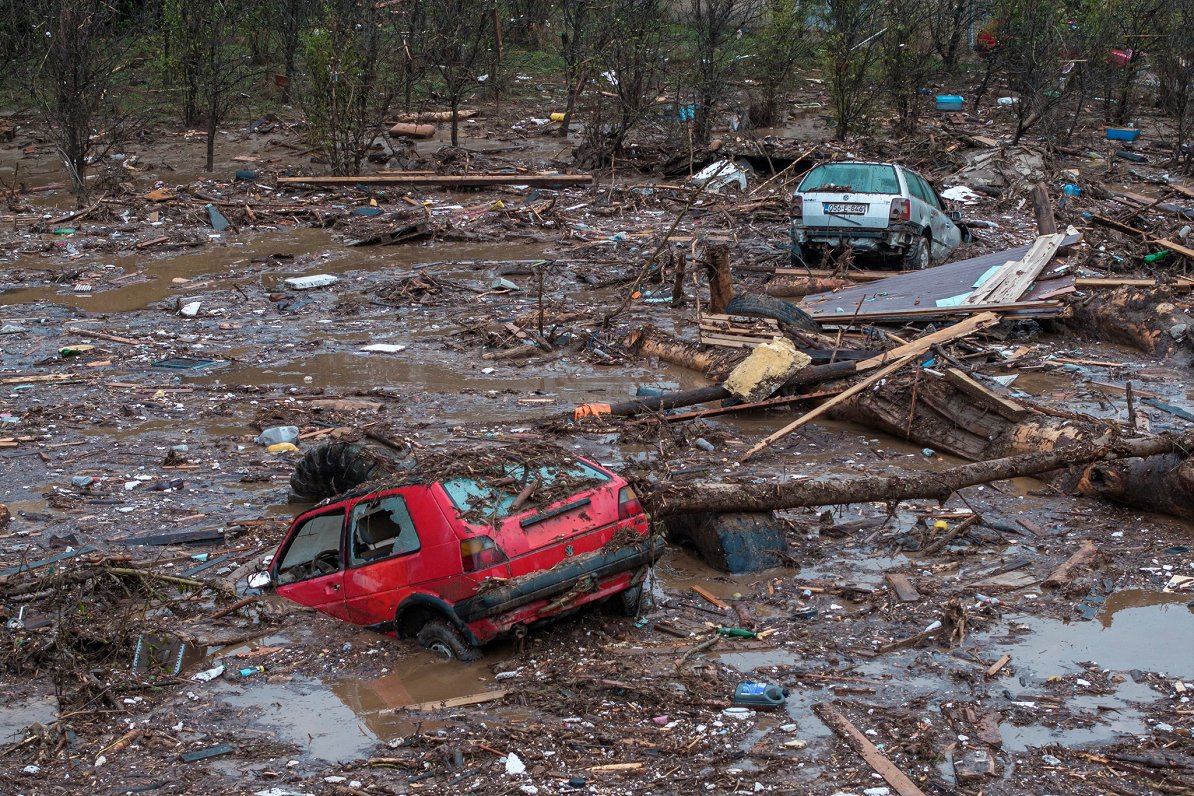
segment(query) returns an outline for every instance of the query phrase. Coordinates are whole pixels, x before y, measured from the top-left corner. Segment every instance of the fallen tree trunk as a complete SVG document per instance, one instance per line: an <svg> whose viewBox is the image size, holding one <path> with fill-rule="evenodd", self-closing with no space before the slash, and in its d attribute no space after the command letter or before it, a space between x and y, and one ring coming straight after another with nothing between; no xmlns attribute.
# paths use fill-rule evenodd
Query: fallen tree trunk
<svg viewBox="0 0 1194 796"><path fill-rule="evenodd" d="M852 479L840 479L779 484L739 484L717 483L671 484L641 488L651 513L658 517L691 512L754 512L803 507L928 498L943 501L962 488L1017 477L1033 476L1059 469L1100 461L1162 455L1194 448L1194 433L1183 435L1163 435L1149 438L1083 442L1055 450L971 463L936 472L901 471L894 474Z"/></svg>
<svg viewBox="0 0 1194 796"><path fill-rule="evenodd" d="M624 341L625 347L638 356L655 357L665 362L698 371L718 381L722 381L749 352L741 349L704 348L699 344L678 339L648 324L630 333Z"/></svg>
<svg viewBox="0 0 1194 796"><path fill-rule="evenodd" d="M844 279L828 277L808 277L778 276L765 283L764 292L769 296L789 298L801 298L805 296L837 290L853 284Z"/></svg>
<svg viewBox="0 0 1194 796"><path fill-rule="evenodd" d="M1078 490L1084 495L1104 498L1144 510L1187 518L1194 515L1194 460L1187 459L1182 451L1148 458L1096 463L1086 468L1078 485Z"/></svg>
<svg viewBox="0 0 1194 796"><path fill-rule="evenodd" d="M1101 292L1073 304L1073 316L1067 323L1074 331L1087 334L1106 341L1124 344L1161 358L1179 357L1187 366L1194 357L1194 318L1176 304L1174 295L1164 288L1148 289L1126 287L1109 293Z"/></svg>

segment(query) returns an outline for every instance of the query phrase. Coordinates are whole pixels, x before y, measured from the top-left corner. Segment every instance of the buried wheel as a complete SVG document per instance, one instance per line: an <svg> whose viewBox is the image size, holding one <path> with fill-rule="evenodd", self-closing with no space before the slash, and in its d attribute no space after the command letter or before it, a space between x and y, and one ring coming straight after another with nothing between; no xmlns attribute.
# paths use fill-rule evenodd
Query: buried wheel
<svg viewBox="0 0 1194 796"><path fill-rule="evenodd" d="M931 248L930 239L926 234L915 239L906 249L903 256L903 266L905 270L925 270L931 263Z"/></svg>
<svg viewBox="0 0 1194 796"><path fill-rule="evenodd" d="M466 639L461 631L449 622L442 619L431 619L418 632L416 638L421 646L446 660L457 660L465 663L481 659L481 651Z"/></svg>
<svg viewBox="0 0 1194 796"><path fill-rule="evenodd" d="M638 615L640 605L643 595L643 584L641 583L625 590L616 595L614 599L618 609L623 616L634 617Z"/></svg>

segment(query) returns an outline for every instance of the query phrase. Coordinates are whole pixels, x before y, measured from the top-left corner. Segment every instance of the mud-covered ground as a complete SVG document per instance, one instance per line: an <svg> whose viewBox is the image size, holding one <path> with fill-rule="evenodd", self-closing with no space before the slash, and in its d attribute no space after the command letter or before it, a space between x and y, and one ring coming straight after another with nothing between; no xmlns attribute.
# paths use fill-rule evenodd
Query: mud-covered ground
<svg viewBox="0 0 1194 796"><path fill-rule="evenodd" d="M696 306L708 296L702 273L688 274L685 306L671 308L672 285L645 281L626 310L602 325L694 192L681 178L605 171L594 188L451 191L277 188L278 173L319 172L284 119L268 133L229 132L220 143L215 176L200 173L200 137L163 129L100 168L104 191L78 216L64 190L49 144L28 124L0 152L0 176L33 190L13 194L0 233L0 498L12 519L0 527L0 564L13 567L94 546L83 554L3 576L0 760L4 793L881 793L890 786L822 720L814 704L840 712L926 793L1191 793L1191 747L1194 623L1190 592L1165 591L1175 576L1194 575L1191 525L1065 494L1027 478L966 489L942 506L926 501L783 512L792 558L773 570L739 577L716 573L684 548L671 548L657 567L652 600L637 619L592 610L489 648L478 664L441 663L409 643L363 631L270 597L212 618L240 601L246 578L274 548L298 506L286 504L287 480L299 453L270 453L253 439L266 426L299 425L300 448L368 433L424 447L463 441L547 439L605 463L662 479L791 481L948 466L947 457L867 429L830 421L812 423L744 466L739 456L801 408L663 424L658 418L577 426L566 421L575 405L707 383L699 373L626 355L621 339L643 322L694 340ZM976 364L1042 404L1103 419L1125 419L1125 379L1179 409L1192 404L1187 370L1132 351L1029 323L994 345L1016 352L1015 365ZM701 196L679 221L672 243L691 251L702 237L730 242L737 285L756 286L787 260L784 181L751 174L746 195ZM466 126L462 150L448 150L441 134L390 165L443 169L560 168L571 144L518 120L536 115L515 103L500 121L482 116ZM934 119L930 145L876 141L858 156L900 157L940 178L958 169L963 135L998 135L1007 120L991 113L960 125ZM990 222L956 257L1017 246L1036 234L1024 183L967 207L966 218ZM823 119L805 109L783 129L723 139L726 150L829 155ZM1152 192L1151 169L1053 153L1046 176ZM1137 245L1094 228L1077 251L1090 274L1124 271L1139 262ZM727 710L737 683L763 679L791 690L780 711ZM1086 539L1100 548L1101 564L1060 590L1041 584ZM187 638L179 667L133 665L139 637ZM983 519L939 552L921 554L937 520L955 524L970 511ZM536 328L552 348L513 358L511 325ZM391 246L348 244L416 223L432 235ZM713 627L753 624L763 639L725 638L692 655ZM1189 428L1184 418L1141 405L1138 420L1153 431ZM1106 208L1085 194L1058 209L1063 226ZM207 538L185 545L128 545L121 540L189 531ZM317 273L339 277L329 287L293 291L282 280ZM698 585L740 609L721 610L691 590ZM889 577L903 575L917 595L901 601ZM216 205L231 225L215 232L207 205ZM915 638L940 619L951 637ZM192 677L223 662L225 675L206 682ZM361 350L377 343L403 347L388 354Z"/></svg>

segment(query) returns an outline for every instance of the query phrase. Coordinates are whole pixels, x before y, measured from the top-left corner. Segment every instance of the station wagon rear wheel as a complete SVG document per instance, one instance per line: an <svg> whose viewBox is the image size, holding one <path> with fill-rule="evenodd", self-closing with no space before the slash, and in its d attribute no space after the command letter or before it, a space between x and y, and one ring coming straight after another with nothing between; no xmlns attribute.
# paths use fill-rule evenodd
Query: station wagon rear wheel
<svg viewBox="0 0 1194 796"><path fill-rule="evenodd" d="M431 619L419 630L416 637L421 646L447 660L456 660L465 662L478 661L481 657L480 650L469 642L457 627L443 619Z"/></svg>
<svg viewBox="0 0 1194 796"><path fill-rule="evenodd" d="M923 234L910 243L904 254L903 265L906 270L923 270L929 267L931 260L930 238Z"/></svg>

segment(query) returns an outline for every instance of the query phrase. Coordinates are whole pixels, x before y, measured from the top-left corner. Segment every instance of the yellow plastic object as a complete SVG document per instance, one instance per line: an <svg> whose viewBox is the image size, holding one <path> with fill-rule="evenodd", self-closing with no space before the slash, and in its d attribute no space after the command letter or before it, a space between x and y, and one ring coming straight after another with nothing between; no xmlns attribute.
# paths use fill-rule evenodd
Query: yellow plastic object
<svg viewBox="0 0 1194 796"><path fill-rule="evenodd" d="M278 443L268 446L267 451L270 453L297 452L299 450L297 446L292 443L286 442Z"/></svg>
<svg viewBox="0 0 1194 796"><path fill-rule="evenodd" d="M549 117L552 122L563 122L566 114L562 112L552 112Z"/></svg>
<svg viewBox="0 0 1194 796"><path fill-rule="evenodd" d="M941 520L937 520L934 524L934 528L938 530L949 530L949 525L947 521Z"/></svg>

